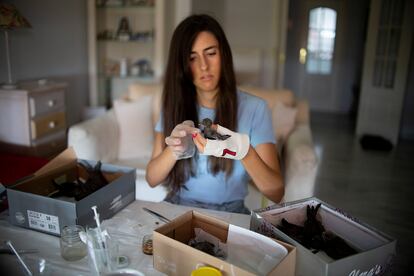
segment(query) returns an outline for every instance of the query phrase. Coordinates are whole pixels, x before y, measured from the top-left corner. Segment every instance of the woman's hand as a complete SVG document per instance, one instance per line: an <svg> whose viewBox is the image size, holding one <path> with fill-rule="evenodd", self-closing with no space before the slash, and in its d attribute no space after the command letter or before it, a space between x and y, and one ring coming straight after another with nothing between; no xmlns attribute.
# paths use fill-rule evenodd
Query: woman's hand
<svg viewBox="0 0 414 276"><path fill-rule="evenodd" d="M276 148L274 144L270 143L258 144L255 149L250 144L249 138L247 135L234 132L218 125L212 125L213 130L217 130L220 135L232 135L225 140L210 140L205 138L200 134L193 134L193 140L198 150L202 154L234 159L240 159L243 166L261 192L268 198L275 202L279 202L282 198L284 194L284 187L281 175L278 157Z"/></svg>
<svg viewBox="0 0 414 276"><path fill-rule="evenodd" d="M230 136L224 140L213 140L207 139L196 133L193 134L193 139L196 146L200 153L204 155L212 155L217 157L221 157L240 160L244 158L249 150L250 144L250 140L248 135L235 132L232 131L219 125L214 125L213 123L212 128L217 131L218 134Z"/></svg>
<svg viewBox="0 0 414 276"><path fill-rule="evenodd" d="M175 127L169 136L165 138L165 142L172 152L175 159L178 160L190 158L194 155L195 149L193 141L191 140L191 136L201 131L199 129L194 127L194 122L190 120L187 120L175 126Z"/></svg>

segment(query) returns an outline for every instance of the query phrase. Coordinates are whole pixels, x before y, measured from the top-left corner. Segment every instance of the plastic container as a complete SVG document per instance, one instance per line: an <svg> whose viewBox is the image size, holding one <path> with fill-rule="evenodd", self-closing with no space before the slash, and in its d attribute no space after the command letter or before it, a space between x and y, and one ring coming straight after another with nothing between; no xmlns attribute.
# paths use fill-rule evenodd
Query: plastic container
<svg viewBox="0 0 414 276"><path fill-rule="evenodd" d="M205 266L201 267L200 267L197 269L192 271L191 276L221 276L222 274L219 270L213 267Z"/></svg>

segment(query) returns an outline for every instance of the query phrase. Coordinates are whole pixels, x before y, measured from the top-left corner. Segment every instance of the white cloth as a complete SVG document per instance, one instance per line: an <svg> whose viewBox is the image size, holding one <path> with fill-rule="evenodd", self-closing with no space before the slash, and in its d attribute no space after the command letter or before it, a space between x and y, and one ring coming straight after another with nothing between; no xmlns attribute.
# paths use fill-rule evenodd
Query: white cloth
<svg viewBox="0 0 414 276"><path fill-rule="evenodd" d="M213 140L207 139L206 145L204 149L203 155L212 155L218 157L222 157L226 158L239 160L243 159L246 155L249 149L250 145L250 140L248 135L234 132L217 124L217 133L224 135L230 135L230 137L225 140Z"/></svg>

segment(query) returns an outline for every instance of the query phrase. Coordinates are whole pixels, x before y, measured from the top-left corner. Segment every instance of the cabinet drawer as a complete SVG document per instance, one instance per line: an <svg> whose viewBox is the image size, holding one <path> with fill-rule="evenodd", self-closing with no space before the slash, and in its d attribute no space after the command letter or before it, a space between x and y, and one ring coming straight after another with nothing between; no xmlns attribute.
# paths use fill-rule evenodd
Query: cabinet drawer
<svg viewBox="0 0 414 276"><path fill-rule="evenodd" d="M62 130L43 138L37 140L32 143L34 144L32 144L35 155L42 156L49 156L60 153L62 151L67 147L67 143L66 141L67 139L65 130Z"/></svg>
<svg viewBox="0 0 414 276"><path fill-rule="evenodd" d="M65 117L65 113L63 112L57 112L31 121L31 138L33 139L37 139L57 131L65 128L66 126Z"/></svg>
<svg viewBox="0 0 414 276"><path fill-rule="evenodd" d="M39 95L33 96L30 97L30 115L32 118L36 116L61 109L64 107L64 91L62 90L55 90L57 91L52 91L47 93L43 93Z"/></svg>

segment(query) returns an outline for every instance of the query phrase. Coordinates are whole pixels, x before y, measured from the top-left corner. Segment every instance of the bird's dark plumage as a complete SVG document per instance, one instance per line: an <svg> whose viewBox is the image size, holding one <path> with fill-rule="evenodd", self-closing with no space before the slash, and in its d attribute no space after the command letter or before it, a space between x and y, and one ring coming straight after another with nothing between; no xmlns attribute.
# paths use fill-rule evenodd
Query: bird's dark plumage
<svg viewBox="0 0 414 276"><path fill-rule="evenodd" d="M208 118L204 118L199 125L200 125L200 128L204 136L204 138L212 140L225 140L231 136L232 135L222 135L218 133L217 132L217 131L212 128L212 121Z"/></svg>

